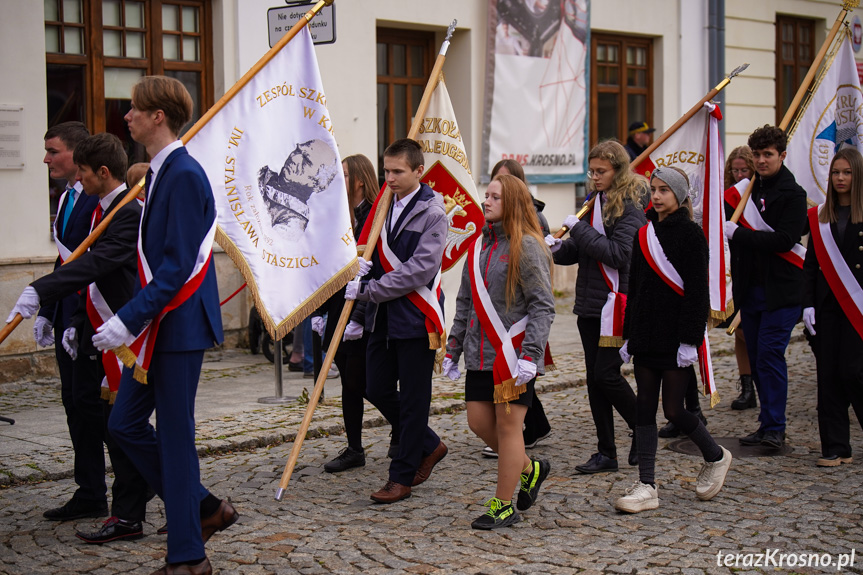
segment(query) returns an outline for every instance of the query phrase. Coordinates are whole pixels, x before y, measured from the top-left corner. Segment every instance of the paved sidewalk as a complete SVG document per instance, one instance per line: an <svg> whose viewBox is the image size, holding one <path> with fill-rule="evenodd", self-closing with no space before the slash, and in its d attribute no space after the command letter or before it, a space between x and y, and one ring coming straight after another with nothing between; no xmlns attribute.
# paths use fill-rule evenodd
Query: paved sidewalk
<svg viewBox="0 0 863 575"><path fill-rule="evenodd" d="M595 436L583 380L584 366L570 301L560 300L551 343L559 369L539 381L539 390L553 427L553 435L530 453L550 460L553 468L537 503L514 528L479 533L468 526L494 491L497 462L479 456L481 443L466 426L462 383L436 378L432 424L450 448L450 454L410 499L390 506L374 505L367 497L386 481L388 428L374 409L367 406L367 466L336 475L324 474L321 467L343 447L338 380L328 380L325 403L320 406L283 502L273 498L305 405L261 405L256 399L273 394L273 366L261 357L235 350L210 354L199 389L197 409L203 481L217 496L230 497L242 515L239 524L213 537L206 549L219 574L317 573L729 573L732 568L717 566L718 553L762 553L775 549L782 553L832 554L832 560L861 546L850 572L861 572L863 537L859 462L823 470L814 466L819 450L815 404L814 360L797 329L789 350L788 456L735 458L725 489L712 502L697 501L693 488L701 460L667 450L670 441L661 439L657 462L660 509L632 516L615 513L612 502L638 477L636 469L625 465L616 473L582 476L573 470L595 450ZM149 573L161 566L166 541L154 532L165 520L159 500L150 503L144 540L86 547L74 537L75 527L91 528L91 521L56 523L41 519L44 509L66 500L75 489L71 476L71 451L56 382L0 393L0 414L16 418L16 425L0 427L0 574L54 573ZM708 413L709 429L723 444L756 428L757 411L731 412L736 368L730 338L713 329L711 340L722 403ZM789 566L750 568L742 555L734 572L833 573L836 568ZM296 396L313 381L285 372L284 395ZM618 444L625 455L630 438L617 418ZM853 422L851 443L858 454L863 453L860 428Z"/></svg>

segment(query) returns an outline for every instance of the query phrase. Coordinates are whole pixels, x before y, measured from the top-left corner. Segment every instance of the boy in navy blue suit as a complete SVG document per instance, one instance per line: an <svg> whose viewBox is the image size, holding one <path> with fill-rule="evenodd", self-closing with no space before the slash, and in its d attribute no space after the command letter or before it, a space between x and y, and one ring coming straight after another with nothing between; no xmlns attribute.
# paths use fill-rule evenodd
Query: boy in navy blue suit
<svg viewBox="0 0 863 575"><path fill-rule="evenodd" d="M213 573L203 546L211 535L233 524L239 515L228 501L215 498L200 482L199 462L195 445L194 401L205 350L221 342L223 338L212 246L216 217L214 198L206 174L176 137L192 116L193 101L180 81L162 76L146 76L132 88L132 110L125 116L132 138L145 146L151 158L139 246L139 274L135 296L101 327L92 342L100 349L118 349L121 356L137 335L147 333L156 340L151 352L140 351L134 369L126 369L107 428L165 504L168 532L166 564L152 575L191 574L200 575ZM155 409L157 433L148 421Z"/></svg>

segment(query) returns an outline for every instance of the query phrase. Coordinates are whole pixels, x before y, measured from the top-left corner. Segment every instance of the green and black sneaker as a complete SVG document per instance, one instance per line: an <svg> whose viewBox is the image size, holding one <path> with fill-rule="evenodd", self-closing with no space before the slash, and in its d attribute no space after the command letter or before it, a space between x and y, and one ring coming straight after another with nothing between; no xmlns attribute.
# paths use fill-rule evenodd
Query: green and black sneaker
<svg viewBox="0 0 863 575"><path fill-rule="evenodd" d="M535 503L538 496L540 487L543 482L547 477L550 471L550 463L546 460L542 460L532 459L532 467L530 473L526 475L522 474L520 478L521 484L517 500L517 510L524 511L528 509Z"/></svg>
<svg viewBox="0 0 863 575"><path fill-rule="evenodd" d="M495 497L487 501L485 505L490 508L487 512L472 522L471 527L475 529L490 530L509 526L519 522L521 518L510 502L506 503Z"/></svg>

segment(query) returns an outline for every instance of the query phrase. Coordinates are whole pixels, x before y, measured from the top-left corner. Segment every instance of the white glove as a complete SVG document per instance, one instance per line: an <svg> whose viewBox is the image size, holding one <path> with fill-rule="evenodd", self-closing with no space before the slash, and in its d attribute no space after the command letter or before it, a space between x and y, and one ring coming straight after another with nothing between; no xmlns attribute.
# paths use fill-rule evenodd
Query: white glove
<svg viewBox="0 0 863 575"><path fill-rule="evenodd" d="M564 219L563 226L564 226L571 230L581 221L576 215L569 215Z"/></svg>
<svg viewBox="0 0 863 575"><path fill-rule="evenodd" d="M731 240L734 234L738 228L738 224L730 221L726 221L724 225L724 234L727 239Z"/></svg>
<svg viewBox="0 0 863 575"><path fill-rule="evenodd" d="M684 368L692 365L697 362L698 358L697 348L690 345L681 343L678 349L677 356L677 363L679 367Z"/></svg>
<svg viewBox="0 0 863 575"><path fill-rule="evenodd" d="M62 346L73 360L77 360L78 350L78 340L76 328L70 327L65 330L62 336Z"/></svg>
<svg viewBox="0 0 863 575"><path fill-rule="evenodd" d="M311 318L311 323L313 331L317 333L321 337L323 337L325 329L325 321L323 317L319 316L316 316Z"/></svg>
<svg viewBox="0 0 863 575"><path fill-rule="evenodd" d="M802 314L804 325L811 335L816 335L816 332L814 328L815 322L815 312L814 307L808 307L804 308Z"/></svg>
<svg viewBox="0 0 863 575"><path fill-rule="evenodd" d="M544 238L546 244L549 248L552 254L560 249L562 245L562 241L560 238L556 238L550 234Z"/></svg>
<svg viewBox="0 0 863 575"><path fill-rule="evenodd" d="M359 270L358 277L363 277L368 274L372 266L372 262L362 257L358 258L359 266Z"/></svg>
<svg viewBox="0 0 863 575"><path fill-rule="evenodd" d="M621 358L624 363L628 363L632 360L632 355L628 351L628 340L625 340L623 346L619 349L619 354Z"/></svg>
<svg viewBox="0 0 863 575"><path fill-rule="evenodd" d="M359 339L362 337L364 329L362 325L358 321L351 320L346 327L344 332L343 341L349 341Z"/></svg>
<svg viewBox="0 0 863 575"><path fill-rule="evenodd" d="M53 324L46 318L38 315L33 326L34 339L39 346L46 347L53 345L54 343Z"/></svg>
<svg viewBox="0 0 863 575"><path fill-rule="evenodd" d="M453 381L457 380L461 377L461 373L456 362L453 361L451 357L448 354L444 359L442 363L442 372L449 378Z"/></svg>
<svg viewBox="0 0 863 575"><path fill-rule="evenodd" d="M351 281L346 285L345 300L355 300L360 287L360 283L357 279Z"/></svg>
<svg viewBox="0 0 863 575"><path fill-rule="evenodd" d="M32 286L27 286L22 292L12 310L7 318L6 323L12 322L16 314L20 314L25 319L32 317L38 310L40 306L40 299L38 294Z"/></svg>
<svg viewBox="0 0 863 575"><path fill-rule="evenodd" d="M529 360L519 359L517 365L517 378L515 384L516 387L521 386L526 384L536 376L537 368L536 364Z"/></svg>
<svg viewBox="0 0 863 575"><path fill-rule="evenodd" d="M132 339L133 335L126 327L116 314L98 328L97 333L93 336L92 341L95 347L101 351L112 350Z"/></svg>

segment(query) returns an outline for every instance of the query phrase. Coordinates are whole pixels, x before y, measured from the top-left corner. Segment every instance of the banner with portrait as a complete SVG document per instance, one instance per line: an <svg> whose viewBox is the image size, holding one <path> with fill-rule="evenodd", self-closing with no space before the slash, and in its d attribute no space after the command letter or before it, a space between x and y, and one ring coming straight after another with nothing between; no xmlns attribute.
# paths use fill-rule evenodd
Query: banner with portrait
<svg viewBox="0 0 863 575"><path fill-rule="evenodd" d="M255 305L268 332L278 340L352 278L358 270L356 246L352 230L344 176L309 30L303 27L187 144L188 151L201 163L209 177L216 201L218 224L216 240L239 268L253 295Z"/></svg>
<svg viewBox="0 0 863 575"><path fill-rule="evenodd" d="M521 163L530 183L562 183L584 181L588 122L588 94L589 0L489 0L487 63L483 138L482 179L486 182L494 164L503 159L514 159Z"/></svg>

